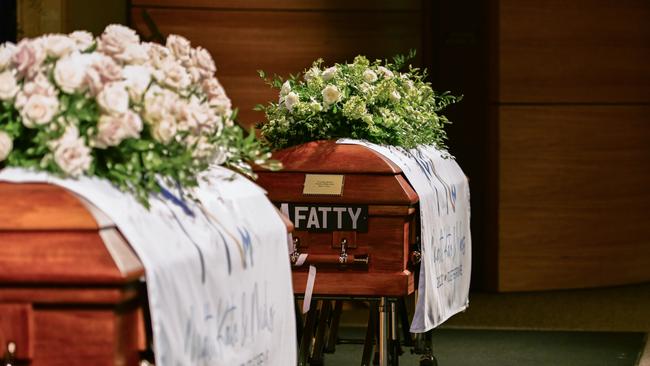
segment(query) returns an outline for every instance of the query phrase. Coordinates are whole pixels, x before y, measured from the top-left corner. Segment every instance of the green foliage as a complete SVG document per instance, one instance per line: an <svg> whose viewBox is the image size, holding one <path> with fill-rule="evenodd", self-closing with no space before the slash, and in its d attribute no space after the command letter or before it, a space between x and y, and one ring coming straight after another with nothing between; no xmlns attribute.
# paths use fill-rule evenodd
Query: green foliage
<svg viewBox="0 0 650 366"><path fill-rule="evenodd" d="M423 144L432 144L445 149L446 134L443 126L451 122L439 111L463 99L446 92L440 93L433 90L430 84L425 81L426 73L417 68L409 66L405 72L398 71L416 54L412 51L407 55L396 55L391 62L377 60L373 62L362 56L357 56L353 63L335 65L329 68L323 68L321 59L315 61L310 69L306 70L300 75L292 75L286 80L276 75L269 77L262 71L258 72L271 88L280 89L279 102L256 106L256 110L266 113L267 123L257 125L267 142L275 150L315 140L345 138L365 139L371 142L409 148Z"/></svg>

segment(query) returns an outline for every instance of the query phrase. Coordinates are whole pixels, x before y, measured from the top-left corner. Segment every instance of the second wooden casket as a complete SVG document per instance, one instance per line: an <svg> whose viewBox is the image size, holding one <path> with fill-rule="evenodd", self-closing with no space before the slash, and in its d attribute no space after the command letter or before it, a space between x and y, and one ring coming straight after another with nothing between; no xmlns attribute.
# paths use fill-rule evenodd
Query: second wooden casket
<svg viewBox="0 0 650 366"><path fill-rule="evenodd" d="M283 163L284 169L278 172L258 171L258 183L268 191L269 198L292 220L295 227L293 234L295 251L292 256L294 292L302 294L305 290L309 265L313 264L318 269L313 294L318 295L367 296L406 296L414 291L413 267L418 261L416 230L418 197L398 166L382 156L362 146L337 144L333 141L317 141L275 152L274 157Z"/></svg>
<svg viewBox="0 0 650 366"><path fill-rule="evenodd" d="M45 184L20 184L0 183L0 348L0 364L45 366L60 365L138 365L140 352L144 347L144 323L141 311L146 298L143 284L139 280L144 273L141 263L116 228L98 212L62 188Z"/></svg>

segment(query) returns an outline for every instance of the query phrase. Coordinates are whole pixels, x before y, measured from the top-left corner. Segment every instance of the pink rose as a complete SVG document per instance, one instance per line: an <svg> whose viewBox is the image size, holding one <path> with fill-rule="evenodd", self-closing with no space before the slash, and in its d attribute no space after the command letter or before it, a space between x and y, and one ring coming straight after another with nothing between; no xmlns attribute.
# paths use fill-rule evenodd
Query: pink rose
<svg viewBox="0 0 650 366"><path fill-rule="evenodd" d="M209 52L205 49L201 47L198 47L192 50L192 65L198 69L200 73L202 78L208 78L213 76L216 71L216 66L214 61L212 57Z"/></svg>
<svg viewBox="0 0 650 366"><path fill-rule="evenodd" d="M18 44L12 60L19 76L20 77L32 78L39 73L42 64L46 57L46 53L39 39L34 40L24 39Z"/></svg>
<svg viewBox="0 0 650 366"><path fill-rule="evenodd" d="M135 31L122 25L113 24L106 27L104 31L98 40L98 50L112 57L115 57L124 53L129 45L139 43L140 41L139 37Z"/></svg>
<svg viewBox="0 0 650 366"><path fill-rule="evenodd" d="M138 138L142 129L142 122L140 118L136 113L130 111L120 116L102 115L100 118L97 126L98 130L97 135L93 142L95 147L104 149L110 146L118 146L124 139L131 138Z"/></svg>
<svg viewBox="0 0 650 366"><path fill-rule="evenodd" d="M171 52L175 57L176 59L186 65L191 61L191 51L192 51L190 43L187 39L181 36L175 35L168 35L166 42L166 46Z"/></svg>
<svg viewBox="0 0 650 366"><path fill-rule="evenodd" d="M86 72L86 83L92 95L95 95L101 91L106 84L123 79L122 69L112 58L99 54L93 54L91 63Z"/></svg>

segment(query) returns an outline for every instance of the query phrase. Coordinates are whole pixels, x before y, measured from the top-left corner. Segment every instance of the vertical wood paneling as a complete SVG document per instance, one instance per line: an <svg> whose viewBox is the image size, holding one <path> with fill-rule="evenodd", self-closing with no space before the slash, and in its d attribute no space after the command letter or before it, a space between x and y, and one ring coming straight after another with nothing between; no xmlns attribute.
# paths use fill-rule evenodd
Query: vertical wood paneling
<svg viewBox="0 0 650 366"><path fill-rule="evenodd" d="M318 58L323 58L327 64L353 59L358 54L364 54L372 58L387 58L399 53L405 53L411 48L422 48L422 15L416 10L385 11L380 8L370 12L348 11L343 10L333 11L260 10L206 9L197 10L166 8L146 8L163 34L175 33L187 37L195 45L200 45L208 49L216 60L218 69L217 74L236 107L240 109L240 121L247 125L262 121L263 115L252 111L254 105L278 99L276 91L269 89L257 75L259 69L285 76L302 71ZM146 35L148 30L142 19L142 7L133 7L131 12L133 25Z"/></svg>
<svg viewBox="0 0 650 366"><path fill-rule="evenodd" d="M525 1L517 0L499 0L499 88L498 101L509 103L642 103L650 103L650 2L646 0L577 0L573 1L553 0Z"/></svg>
<svg viewBox="0 0 650 366"><path fill-rule="evenodd" d="M603 286L650 281L650 228L648 217L650 210L650 129L648 125L649 106L571 106L537 107L520 106L499 108L501 148L499 229L500 241L500 290L515 291Z"/></svg>

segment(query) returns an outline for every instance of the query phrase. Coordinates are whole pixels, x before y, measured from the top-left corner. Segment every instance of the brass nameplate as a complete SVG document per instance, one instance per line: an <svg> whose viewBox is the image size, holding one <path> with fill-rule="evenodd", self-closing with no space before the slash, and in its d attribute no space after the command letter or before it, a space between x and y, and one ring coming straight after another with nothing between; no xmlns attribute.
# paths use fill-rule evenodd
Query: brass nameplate
<svg viewBox="0 0 650 366"><path fill-rule="evenodd" d="M344 179L344 175L318 174L306 174L305 179L303 193L305 195L324 195L341 196L343 192Z"/></svg>

